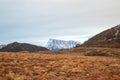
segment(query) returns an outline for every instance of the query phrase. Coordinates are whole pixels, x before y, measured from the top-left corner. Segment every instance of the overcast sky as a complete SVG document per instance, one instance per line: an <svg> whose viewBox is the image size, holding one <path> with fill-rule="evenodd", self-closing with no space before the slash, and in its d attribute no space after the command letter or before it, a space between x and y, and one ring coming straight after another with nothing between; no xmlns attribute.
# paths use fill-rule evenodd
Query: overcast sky
<svg viewBox="0 0 120 80"><path fill-rule="evenodd" d="M20 42L24 42L31 43L39 45L45 45L46 41L51 38L55 39L68 40L74 40L78 41L83 42L94 35L101 32L102 31L112 27L116 25L120 24L120 0L0 0L0 44L5 44L16 41Z"/></svg>

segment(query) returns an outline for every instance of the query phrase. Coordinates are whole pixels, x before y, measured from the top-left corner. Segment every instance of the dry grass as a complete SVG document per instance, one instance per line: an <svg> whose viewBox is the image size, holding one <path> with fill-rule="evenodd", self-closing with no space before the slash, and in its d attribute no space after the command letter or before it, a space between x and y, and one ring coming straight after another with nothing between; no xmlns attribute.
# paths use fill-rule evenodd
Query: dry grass
<svg viewBox="0 0 120 80"><path fill-rule="evenodd" d="M79 53L70 53L72 54L61 52L48 52L30 53L26 52L14 53L9 53L5 52L7 53L0 53L0 80L120 80L120 59L115 57L109 57L101 56L103 57L97 56L86 56L82 55ZM58 53L60 54L57 54Z"/></svg>

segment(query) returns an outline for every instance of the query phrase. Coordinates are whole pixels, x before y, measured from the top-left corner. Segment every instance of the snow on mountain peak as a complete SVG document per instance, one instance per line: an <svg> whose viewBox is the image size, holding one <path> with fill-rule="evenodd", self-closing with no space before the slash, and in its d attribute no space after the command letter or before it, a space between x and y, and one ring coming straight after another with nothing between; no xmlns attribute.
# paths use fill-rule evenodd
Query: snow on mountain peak
<svg viewBox="0 0 120 80"><path fill-rule="evenodd" d="M57 50L69 48L72 48L79 44L80 44L80 42L69 40L71 41L59 40L53 39L49 39L47 43L47 48L51 50Z"/></svg>

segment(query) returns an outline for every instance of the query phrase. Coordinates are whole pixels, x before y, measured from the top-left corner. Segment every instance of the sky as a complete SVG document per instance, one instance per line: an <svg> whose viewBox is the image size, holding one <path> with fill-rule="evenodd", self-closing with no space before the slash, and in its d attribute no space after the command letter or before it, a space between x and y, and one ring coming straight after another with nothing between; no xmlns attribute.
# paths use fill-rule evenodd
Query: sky
<svg viewBox="0 0 120 80"><path fill-rule="evenodd" d="M95 35L105 30L120 24L120 0L0 0L0 44L7 44L15 41L20 42L32 43L33 44L45 46L47 41L50 39L70 40L73 40L78 41L82 43L90 38Z"/></svg>

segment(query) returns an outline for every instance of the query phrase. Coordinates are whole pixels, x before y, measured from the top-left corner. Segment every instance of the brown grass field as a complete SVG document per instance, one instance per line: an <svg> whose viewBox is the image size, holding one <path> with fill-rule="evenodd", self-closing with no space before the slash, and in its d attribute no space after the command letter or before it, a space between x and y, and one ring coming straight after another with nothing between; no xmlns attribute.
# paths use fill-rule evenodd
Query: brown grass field
<svg viewBox="0 0 120 80"><path fill-rule="evenodd" d="M0 80L120 80L120 59L119 57L97 56L84 56L82 53L84 52L76 52L63 51L59 52L40 52L36 53L22 52L15 53L5 52L0 52Z"/></svg>

